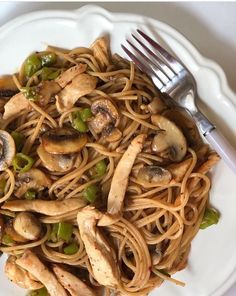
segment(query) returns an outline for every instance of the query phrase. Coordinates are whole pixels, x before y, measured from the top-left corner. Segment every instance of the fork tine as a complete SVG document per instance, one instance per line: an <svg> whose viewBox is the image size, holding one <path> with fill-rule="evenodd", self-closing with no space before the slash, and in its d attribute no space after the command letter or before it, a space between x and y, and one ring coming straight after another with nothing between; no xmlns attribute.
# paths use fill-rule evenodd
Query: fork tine
<svg viewBox="0 0 236 296"><path fill-rule="evenodd" d="M150 59L142 52L133 44L128 40L126 40L129 45L146 61L149 65L150 67L156 75L161 81L163 84L167 84L169 81L170 80L168 76L152 62L152 60Z"/></svg>
<svg viewBox="0 0 236 296"><path fill-rule="evenodd" d="M133 34L132 33L132 37L147 51L155 60L157 62L157 66L159 66L162 71L167 75L169 79L172 79L176 74L173 70L160 59L155 53L151 50L141 41Z"/></svg>
<svg viewBox="0 0 236 296"><path fill-rule="evenodd" d="M137 32L147 41L159 52L162 57L164 57L165 61L168 62L169 65L175 72L177 75L180 71L184 70L184 68L180 62L178 62L176 58L175 58L159 44L143 32L141 30L137 29Z"/></svg>
<svg viewBox="0 0 236 296"><path fill-rule="evenodd" d="M122 48L125 52L130 58L138 67L140 70L147 74L151 77L152 77L153 81L155 81L155 84L158 89L160 89L164 86L160 79L156 75L152 68L147 66L147 64L143 63L129 50L122 44L121 45Z"/></svg>

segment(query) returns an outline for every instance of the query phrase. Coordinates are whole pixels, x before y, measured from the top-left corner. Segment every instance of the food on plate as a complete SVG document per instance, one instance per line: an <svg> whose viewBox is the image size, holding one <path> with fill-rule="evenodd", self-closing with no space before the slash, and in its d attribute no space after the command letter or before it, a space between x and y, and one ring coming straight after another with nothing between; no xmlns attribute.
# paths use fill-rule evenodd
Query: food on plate
<svg viewBox="0 0 236 296"><path fill-rule="evenodd" d="M8 255L5 265L5 274L15 284L28 290L30 296L63 295L81 296L106 295L145 295L166 280L181 286L185 285L172 275L186 267L192 241L199 230L219 222L219 213L209 206L209 194L211 183L207 174L220 157L204 143L191 119L182 109L168 105L150 79L130 62L116 54L111 54L109 44L105 37L100 37L89 48L81 47L70 50L63 50L50 46L45 51L29 54L16 74L0 77L1 114L0 148L0 251Z"/></svg>

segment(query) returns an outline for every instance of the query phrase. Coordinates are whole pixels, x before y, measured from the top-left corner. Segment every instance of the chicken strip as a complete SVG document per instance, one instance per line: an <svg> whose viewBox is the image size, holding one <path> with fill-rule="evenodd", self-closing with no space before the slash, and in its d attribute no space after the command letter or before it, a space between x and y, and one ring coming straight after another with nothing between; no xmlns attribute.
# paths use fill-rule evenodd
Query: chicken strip
<svg viewBox="0 0 236 296"><path fill-rule="evenodd" d="M20 267L16 264L16 260L17 258L13 256L9 256L6 262L5 267L5 273L9 279L20 287L26 289L31 290L35 290L39 289L43 287L42 283L39 282L32 279L29 275L28 271L25 270Z"/></svg>
<svg viewBox="0 0 236 296"><path fill-rule="evenodd" d="M31 109L30 103L29 102L22 93L19 93L15 95L5 104L4 109L3 119L6 120L12 117L16 114L20 115L19 114L23 111L26 111Z"/></svg>
<svg viewBox="0 0 236 296"><path fill-rule="evenodd" d="M55 82L58 83L61 88L63 88L70 82L78 75L81 74L86 71L87 65L85 64L79 64L70 68L61 74L60 76L55 79Z"/></svg>
<svg viewBox="0 0 236 296"><path fill-rule="evenodd" d="M58 281L53 273L48 270L47 268L38 258L33 252L29 250L25 250L23 256L16 260L16 262L20 267L25 269L26 270L41 282L46 288L51 296L67 296L67 294L65 290Z"/></svg>
<svg viewBox="0 0 236 296"><path fill-rule="evenodd" d="M13 200L9 201L2 205L1 209L7 209L16 212L26 211L30 211L40 213L45 215L52 216L61 215L74 210L84 207L87 203L82 199L72 198L74 199L69 199L60 201L58 200L54 201L38 200Z"/></svg>
<svg viewBox="0 0 236 296"><path fill-rule="evenodd" d="M67 85L56 97L56 105L59 112L63 112L68 110L73 107L73 106L79 98L88 94L92 92L96 87L97 82L97 78L87 74L80 74L75 77L70 84Z"/></svg>
<svg viewBox="0 0 236 296"><path fill-rule="evenodd" d="M70 273L66 271L61 267L58 265L54 264L53 266L53 270L58 280L65 289L69 292L71 296L96 296L96 293L81 280L77 277Z"/></svg>
<svg viewBox="0 0 236 296"><path fill-rule="evenodd" d="M110 216L119 217L122 210L124 200L127 187L128 186L129 176L136 158L141 151L143 147L145 139L146 139L146 135L142 134L134 138L126 151L123 155L118 164L116 168L113 176L109 193L108 198L107 211L107 215L104 215L97 225L101 226L105 226L110 224L115 221Z"/></svg>
<svg viewBox="0 0 236 296"><path fill-rule="evenodd" d="M100 212L93 207L87 206L77 213L77 221L80 232L81 237L84 243L87 254L89 258L95 279L102 285L111 287L116 288L118 284L119 280L119 273L118 266L116 258L114 251L108 243L102 234L101 230L96 226L98 219L100 219L102 215Z"/></svg>

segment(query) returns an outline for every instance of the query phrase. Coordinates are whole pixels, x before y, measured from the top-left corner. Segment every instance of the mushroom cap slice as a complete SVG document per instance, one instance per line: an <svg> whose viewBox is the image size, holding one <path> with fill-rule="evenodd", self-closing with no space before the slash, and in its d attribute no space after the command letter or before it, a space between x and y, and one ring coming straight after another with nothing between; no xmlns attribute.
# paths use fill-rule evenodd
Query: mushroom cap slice
<svg viewBox="0 0 236 296"><path fill-rule="evenodd" d="M17 177L17 181L16 181L19 188L16 190L15 194L17 197L21 197L28 189L35 189L39 191L46 187L50 187L52 182L50 178L46 176L47 175L40 170L35 168L31 168L28 172L23 173L19 173Z"/></svg>
<svg viewBox="0 0 236 296"><path fill-rule="evenodd" d="M190 147L199 148L203 143L202 137L201 137L198 129L196 125L191 117L186 111L181 108L176 107L171 109L166 110L161 114L164 116L175 123L178 127L180 127L188 142L190 146Z"/></svg>
<svg viewBox="0 0 236 296"><path fill-rule="evenodd" d="M152 123L160 128L160 129L164 131L155 136L152 142L152 150L164 159L168 159L174 162L178 162L182 160L186 154L187 150L187 143L185 138L181 130L171 121L165 117L161 115L153 115L151 118Z"/></svg>
<svg viewBox="0 0 236 296"><path fill-rule="evenodd" d="M87 142L87 135L78 132L74 129L70 128L56 128L48 131L43 134L41 138L42 145L46 152L54 154L69 154L78 152L84 147Z"/></svg>
<svg viewBox="0 0 236 296"><path fill-rule="evenodd" d="M9 133L3 130L0 130L0 171L2 171L4 170L11 165L13 159L15 155L15 151L16 151L14 139L12 137Z"/></svg>
<svg viewBox="0 0 236 296"><path fill-rule="evenodd" d="M117 127L119 123L120 117L117 107L108 99L106 99L102 98L95 101L91 106L91 110L93 114L95 117L88 122L89 126L98 134L108 127Z"/></svg>
<svg viewBox="0 0 236 296"><path fill-rule="evenodd" d="M27 239L21 235L17 232L16 231L14 228L13 224L13 220L11 218L5 225L4 229L6 234L8 234L13 240L17 242L24 243L28 241L28 239Z"/></svg>
<svg viewBox="0 0 236 296"><path fill-rule="evenodd" d="M102 135L104 136L107 142L115 142L121 139L122 135L122 133L119 129L114 127L115 126L110 125L109 126L104 128L103 131Z"/></svg>
<svg viewBox="0 0 236 296"><path fill-rule="evenodd" d="M48 153L43 147L41 143L37 149L37 153L41 160L43 164L48 170L58 172L66 172L72 169L74 165L75 161L75 155L73 154L56 154Z"/></svg>
<svg viewBox="0 0 236 296"><path fill-rule="evenodd" d="M166 169L159 166L149 165L151 166L146 166L140 169L137 176L137 179L142 182L157 183L161 185L165 185L169 183L172 177L170 172Z"/></svg>
<svg viewBox="0 0 236 296"><path fill-rule="evenodd" d="M41 231L41 225L40 223L32 213L24 212L17 214L13 221L13 226L16 232L26 239L29 240L36 240L40 237Z"/></svg>

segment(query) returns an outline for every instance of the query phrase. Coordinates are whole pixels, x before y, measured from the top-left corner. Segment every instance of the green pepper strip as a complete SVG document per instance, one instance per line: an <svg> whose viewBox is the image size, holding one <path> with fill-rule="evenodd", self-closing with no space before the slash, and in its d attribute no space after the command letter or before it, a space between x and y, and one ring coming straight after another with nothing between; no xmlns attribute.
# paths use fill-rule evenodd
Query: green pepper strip
<svg viewBox="0 0 236 296"><path fill-rule="evenodd" d="M32 190L34 189L29 189L25 194L25 199L30 200L34 200L36 197L36 191Z"/></svg>
<svg viewBox="0 0 236 296"><path fill-rule="evenodd" d="M59 225L59 223L55 223L57 224L53 224L52 230L50 234L49 240L53 242L57 242L58 240L57 236Z"/></svg>
<svg viewBox="0 0 236 296"><path fill-rule="evenodd" d="M81 118L83 122L85 122L90 118L93 116L93 115L90 108L85 108L79 111L80 118Z"/></svg>
<svg viewBox="0 0 236 296"><path fill-rule="evenodd" d="M107 166L104 160L102 160L98 162L95 166L95 170L96 174L92 177L94 178L97 178L102 176L106 173L107 167Z"/></svg>
<svg viewBox="0 0 236 296"><path fill-rule="evenodd" d="M60 222L58 228L57 236L59 240L60 239L61 239L67 242L70 240L73 232L73 225L68 223L62 222Z"/></svg>
<svg viewBox="0 0 236 296"><path fill-rule="evenodd" d="M40 57L36 54L32 54L25 60L24 65L24 73L26 77L30 77L34 74L39 70L41 69L42 65Z"/></svg>
<svg viewBox="0 0 236 296"><path fill-rule="evenodd" d="M60 70L55 70L47 67L43 67L40 74L42 80L52 80L56 79L59 75L60 74Z"/></svg>
<svg viewBox="0 0 236 296"><path fill-rule="evenodd" d="M70 245L66 246L63 250L66 255L72 255L78 252L79 247L78 246L76 243L71 243Z"/></svg>
<svg viewBox="0 0 236 296"><path fill-rule="evenodd" d="M91 203L95 202L96 198L97 198L98 188L96 185L93 184L91 185L86 188L85 189L83 193L84 198Z"/></svg>
<svg viewBox="0 0 236 296"><path fill-rule="evenodd" d="M10 235L6 234L4 235L3 235L2 239L2 243L5 245L12 246L15 242Z"/></svg>
<svg viewBox="0 0 236 296"><path fill-rule="evenodd" d="M17 153L14 158L12 162L13 167L15 171L20 173L24 173L30 170L34 162L33 158L22 153Z"/></svg>
<svg viewBox="0 0 236 296"><path fill-rule="evenodd" d="M50 66L54 64L55 64L55 63L57 59L57 57L55 53L51 52L47 52L45 53L39 53L41 60L41 65L44 66Z"/></svg>
<svg viewBox="0 0 236 296"><path fill-rule="evenodd" d="M38 99L38 92L37 87L33 86L34 87L23 87L20 89L23 94L25 97L27 99L31 101L37 101Z"/></svg>
<svg viewBox="0 0 236 296"><path fill-rule="evenodd" d="M218 211L216 209L212 208L206 208L202 221L200 225L200 229L204 229L214 224L217 224L219 220L220 215Z"/></svg>
<svg viewBox="0 0 236 296"><path fill-rule="evenodd" d="M48 293L46 288L44 286L43 288L29 292L28 296L49 296L49 293Z"/></svg>
<svg viewBox="0 0 236 296"><path fill-rule="evenodd" d="M17 152L21 151L22 148L24 143L25 137L22 133L16 131L12 131L11 134L12 138L13 137L15 144Z"/></svg>

